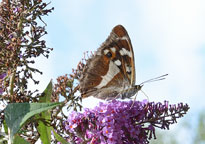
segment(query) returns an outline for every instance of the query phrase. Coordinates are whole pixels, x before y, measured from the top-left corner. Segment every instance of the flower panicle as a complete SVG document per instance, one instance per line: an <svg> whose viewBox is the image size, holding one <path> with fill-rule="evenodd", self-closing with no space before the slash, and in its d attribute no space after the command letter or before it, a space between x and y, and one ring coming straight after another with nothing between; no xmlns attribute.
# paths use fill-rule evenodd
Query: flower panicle
<svg viewBox="0 0 205 144"><path fill-rule="evenodd" d="M49 3L46 3L41 0L2 0L0 3L0 103L5 103L5 105L12 103L38 102L41 95L38 90L31 90L28 84L30 80L35 84L39 84L40 81L38 79L34 74L35 73L42 74L41 70L34 65L37 57L42 56L48 58L52 48L48 47L44 38L47 33L46 28L46 24L43 20L45 15L47 15L55 9L52 7L48 7ZM27 124L27 128L21 128L26 131L20 135L31 143L35 143L39 137L39 133L37 133L37 130L29 129L34 127L35 123ZM0 112L0 126L2 127L4 119L4 108L6 107L1 107Z"/></svg>
<svg viewBox="0 0 205 144"><path fill-rule="evenodd" d="M35 62L35 58L36 58L42 55L48 58L49 54L52 50L52 48L47 47L46 42L42 37L48 33L45 28L46 24L43 20L43 16L48 14L52 12L53 8L46 8L49 4L45 3L40 0L33 1L21 0L3 0L0 4L0 65L0 74L6 73L9 77L13 75L14 79L13 80L13 94L15 98L18 95L27 95L31 94L27 92L28 79L30 79L35 83L33 84L37 84L40 82L33 77L33 74L36 73L43 74L40 70L32 66ZM8 80L3 87L9 87ZM8 94L5 88L3 91ZM13 97L11 101L16 101ZM9 95L5 95L8 99ZM25 91L20 91L19 88Z"/></svg>
<svg viewBox="0 0 205 144"><path fill-rule="evenodd" d="M143 101L144 102L136 101L122 101L114 100L107 103L101 103L93 109L85 109L83 113L75 112L71 113L67 120L65 121L64 125L65 131L75 137L70 137L69 141L76 143L83 143L83 142L92 144L111 143L117 143L121 144L126 143L140 143L144 144L149 143L149 140L154 137L156 140L155 128L165 129L169 129L170 124L176 123L176 119L184 116L190 107L186 104L180 103L177 105L169 105L167 100L163 103L158 103Z"/></svg>

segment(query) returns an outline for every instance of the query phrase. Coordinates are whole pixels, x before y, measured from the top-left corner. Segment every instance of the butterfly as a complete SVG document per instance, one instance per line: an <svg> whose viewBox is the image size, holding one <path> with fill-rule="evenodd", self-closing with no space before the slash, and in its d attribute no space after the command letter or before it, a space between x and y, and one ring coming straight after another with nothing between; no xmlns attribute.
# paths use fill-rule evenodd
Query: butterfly
<svg viewBox="0 0 205 144"><path fill-rule="evenodd" d="M106 100L110 100L118 98L124 99L129 98L135 95L142 87L144 83L139 85L135 85L136 76L135 75L135 69L134 52L132 46L131 41L127 32L125 28L121 25L116 25L112 30L110 34L104 43L97 50L95 54L91 58L87 60L86 66L83 71L79 80L79 89L83 98L91 96L101 99ZM155 79L150 79L153 80Z"/></svg>

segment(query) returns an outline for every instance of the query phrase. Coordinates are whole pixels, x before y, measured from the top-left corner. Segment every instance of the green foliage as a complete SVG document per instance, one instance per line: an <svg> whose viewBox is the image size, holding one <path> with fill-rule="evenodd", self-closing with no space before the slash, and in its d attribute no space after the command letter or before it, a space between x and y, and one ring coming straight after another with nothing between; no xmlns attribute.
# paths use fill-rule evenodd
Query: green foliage
<svg viewBox="0 0 205 144"><path fill-rule="evenodd" d="M51 80L42 94L42 97L39 98L39 102L42 103L40 102L44 103L48 102L49 104L51 101L51 97L53 89L52 82L52 80Z"/></svg>
<svg viewBox="0 0 205 144"><path fill-rule="evenodd" d="M3 126L6 134L8 134L8 127L4 119L3 124Z"/></svg>
<svg viewBox="0 0 205 144"><path fill-rule="evenodd" d="M40 119L40 121L38 121L38 124L37 129L40 135L40 138L43 144L50 144L51 142L51 128L50 124L51 118L51 114L49 110L45 111L37 115L36 114L36 119ZM42 97L40 97L39 102L45 102L50 103L51 102L52 88L52 82L51 80L47 87L44 91L42 95Z"/></svg>
<svg viewBox="0 0 205 144"><path fill-rule="evenodd" d="M61 144L69 144L67 141L58 134L56 133L54 129L52 129L52 131L57 141L61 142Z"/></svg>
<svg viewBox="0 0 205 144"><path fill-rule="evenodd" d="M17 134L14 138L14 140L13 144L29 144L29 142L28 142L24 139L18 135Z"/></svg>
<svg viewBox="0 0 205 144"><path fill-rule="evenodd" d="M12 103L8 105L5 110L5 117L6 123L10 130L10 138L13 139L14 133L15 135L22 126L29 118L46 110L51 109L61 104L62 103Z"/></svg>

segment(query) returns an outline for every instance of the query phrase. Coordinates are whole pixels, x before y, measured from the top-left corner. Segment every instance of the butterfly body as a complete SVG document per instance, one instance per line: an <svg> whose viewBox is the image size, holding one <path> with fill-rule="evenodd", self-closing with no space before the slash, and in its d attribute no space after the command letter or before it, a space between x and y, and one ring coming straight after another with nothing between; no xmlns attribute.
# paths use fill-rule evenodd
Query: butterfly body
<svg viewBox="0 0 205 144"><path fill-rule="evenodd" d="M92 57L88 61L79 81L80 91L83 98L93 96L97 98L109 100L111 99L122 98L122 99L131 97L135 94L141 89L142 85L135 85L135 73L134 54L130 39L126 30L122 25L115 26L107 39Z"/></svg>

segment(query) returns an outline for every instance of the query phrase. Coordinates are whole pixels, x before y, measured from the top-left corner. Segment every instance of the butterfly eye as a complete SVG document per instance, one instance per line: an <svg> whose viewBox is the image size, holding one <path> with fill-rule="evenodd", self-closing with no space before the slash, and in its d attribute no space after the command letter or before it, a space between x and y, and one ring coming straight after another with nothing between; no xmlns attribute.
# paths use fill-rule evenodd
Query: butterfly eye
<svg viewBox="0 0 205 144"><path fill-rule="evenodd" d="M109 58L113 57L112 56L112 53L110 52L109 52L105 55Z"/></svg>

